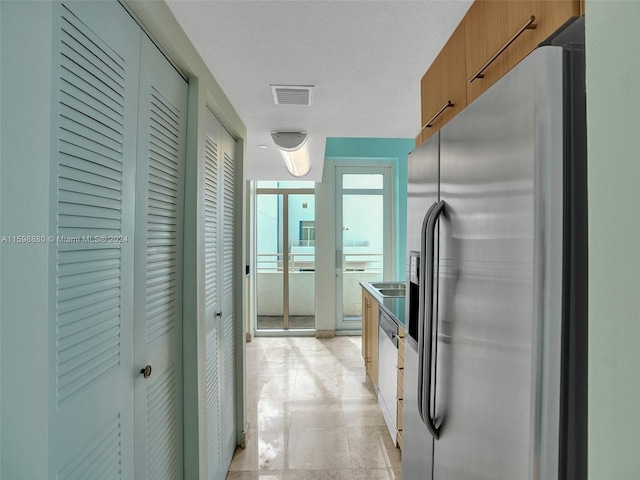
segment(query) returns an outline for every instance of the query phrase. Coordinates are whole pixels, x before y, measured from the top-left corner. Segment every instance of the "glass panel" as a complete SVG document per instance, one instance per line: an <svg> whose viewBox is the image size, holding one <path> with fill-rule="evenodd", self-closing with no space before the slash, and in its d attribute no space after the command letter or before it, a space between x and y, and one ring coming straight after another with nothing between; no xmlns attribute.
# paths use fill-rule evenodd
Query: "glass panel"
<svg viewBox="0 0 640 480"><path fill-rule="evenodd" d="M315 188L315 182L311 181L257 181L256 184L257 188L286 189Z"/></svg>
<svg viewBox="0 0 640 480"><path fill-rule="evenodd" d="M383 174L343 174L343 189L383 189Z"/></svg>
<svg viewBox="0 0 640 480"><path fill-rule="evenodd" d="M276 181L257 181L256 183L256 187L259 188L278 188L278 182Z"/></svg>
<svg viewBox="0 0 640 480"><path fill-rule="evenodd" d="M383 277L384 227L383 203L384 199L382 195L343 195L343 224L342 228L343 246L343 316L345 321L361 321L361 281L381 281Z"/></svg>
<svg viewBox="0 0 640 480"><path fill-rule="evenodd" d="M289 201L289 277L289 329L295 329L306 328L311 329L315 328L315 199L315 195L289 194Z"/></svg>
<svg viewBox="0 0 640 480"><path fill-rule="evenodd" d="M311 329L315 328L315 195L297 194L289 191L285 194L258 194L256 224L257 238L256 246L257 252L256 280L257 284L257 326L258 330ZM287 227L283 228L287 221Z"/></svg>
<svg viewBox="0 0 640 480"><path fill-rule="evenodd" d="M311 188L311 189L315 188L315 182L311 181L279 181L278 184L278 188L285 189L290 189Z"/></svg>
<svg viewBox="0 0 640 480"><path fill-rule="evenodd" d="M257 196L256 223L257 240L256 244L257 260L256 270L257 274L257 329L284 329L283 304L283 276L282 219L283 195L262 194Z"/></svg>

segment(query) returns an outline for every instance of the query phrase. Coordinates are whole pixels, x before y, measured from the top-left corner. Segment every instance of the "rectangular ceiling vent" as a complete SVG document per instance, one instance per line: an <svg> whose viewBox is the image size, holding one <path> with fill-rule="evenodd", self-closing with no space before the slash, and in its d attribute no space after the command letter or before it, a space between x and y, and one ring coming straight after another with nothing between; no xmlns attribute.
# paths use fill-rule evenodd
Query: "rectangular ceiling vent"
<svg viewBox="0 0 640 480"><path fill-rule="evenodd" d="M314 86L294 85L271 85L271 89L275 105L296 105L311 106L313 102L313 94Z"/></svg>

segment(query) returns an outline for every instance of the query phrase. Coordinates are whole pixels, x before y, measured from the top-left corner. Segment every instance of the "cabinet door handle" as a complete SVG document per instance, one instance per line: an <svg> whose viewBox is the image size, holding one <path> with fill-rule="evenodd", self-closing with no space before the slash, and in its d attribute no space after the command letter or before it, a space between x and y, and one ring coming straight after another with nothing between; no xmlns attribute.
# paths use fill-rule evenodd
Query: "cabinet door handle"
<svg viewBox="0 0 640 480"><path fill-rule="evenodd" d="M475 80L479 78L483 78L483 72L505 51L525 30L530 29L534 29L537 27L534 23L536 19L534 15L531 15L530 19L500 48L481 68L468 82L471 83Z"/></svg>
<svg viewBox="0 0 640 480"><path fill-rule="evenodd" d="M432 127L433 122L448 108L454 106L454 103L451 102L451 100L448 100L446 104L421 128L423 129Z"/></svg>

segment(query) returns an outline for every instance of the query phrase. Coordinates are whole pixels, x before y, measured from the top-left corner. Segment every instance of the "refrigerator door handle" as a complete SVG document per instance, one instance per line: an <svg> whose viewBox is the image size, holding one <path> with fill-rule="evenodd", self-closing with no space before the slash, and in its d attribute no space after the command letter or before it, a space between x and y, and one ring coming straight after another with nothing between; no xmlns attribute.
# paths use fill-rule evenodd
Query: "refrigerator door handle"
<svg viewBox="0 0 640 480"><path fill-rule="evenodd" d="M418 348L419 352L418 365L418 406L421 417L434 439L439 439L439 431L431 414L431 386L432 354L431 347L433 339L433 317L435 258L435 225L444 208L445 202L441 201L430 208L423 222L421 249L421 271L423 275L419 298L419 323Z"/></svg>
<svg viewBox="0 0 640 480"><path fill-rule="evenodd" d="M421 234L419 274L418 311L418 370L417 401L419 415L426 426L427 422L423 409L424 387L424 335L425 331L424 324L425 290L426 256L426 232L429 219L436 205L434 202L428 210L423 220L421 230Z"/></svg>
<svg viewBox="0 0 640 480"><path fill-rule="evenodd" d="M433 279L435 272L435 241L436 223L444 208L444 201L442 200L433 205L423 232L424 237L423 244L425 248L424 256L419 257L424 266L424 276L422 297L423 305L422 315L420 319L423 327L422 338L422 351L419 357L418 378L422 378L422 387L419 391L422 396L420 406L424 423L431 434L436 440L440 437L440 433L431 414L432 383L431 378L431 372L433 356L431 349L433 342L433 314L434 286Z"/></svg>

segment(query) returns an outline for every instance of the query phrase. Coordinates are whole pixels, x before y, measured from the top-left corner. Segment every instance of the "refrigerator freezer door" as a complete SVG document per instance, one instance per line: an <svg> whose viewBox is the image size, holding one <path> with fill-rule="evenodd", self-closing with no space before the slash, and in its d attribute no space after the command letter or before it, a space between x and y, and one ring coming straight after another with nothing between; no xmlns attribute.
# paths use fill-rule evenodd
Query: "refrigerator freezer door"
<svg viewBox="0 0 640 480"><path fill-rule="evenodd" d="M440 225L436 394L436 423L440 429L440 439L434 443L434 480L523 480L558 477L558 452L561 318L562 314L562 252L563 100L562 49L554 47L539 48L441 130L441 198L447 204Z"/></svg>
<svg viewBox="0 0 640 480"><path fill-rule="evenodd" d="M407 303L405 325L408 334L406 338L403 426L403 452L402 459L403 479L431 480L432 468L433 439L419 414L417 398L418 390L418 365L417 342L418 302L419 290L423 285L411 284L411 257L421 250L421 228L428 209L439 200L439 162L440 146L439 133L437 133L409 155L408 165L407 212ZM414 256L414 263L419 259Z"/></svg>
<svg viewBox="0 0 640 480"><path fill-rule="evenodd" d="M434 136L411 153L408 158L407 212L407 255L412 251L420 251L421 233L421 225L429 207L439 200L438 182L439 178L439 152L440 148L439 133Z"/></svg>

